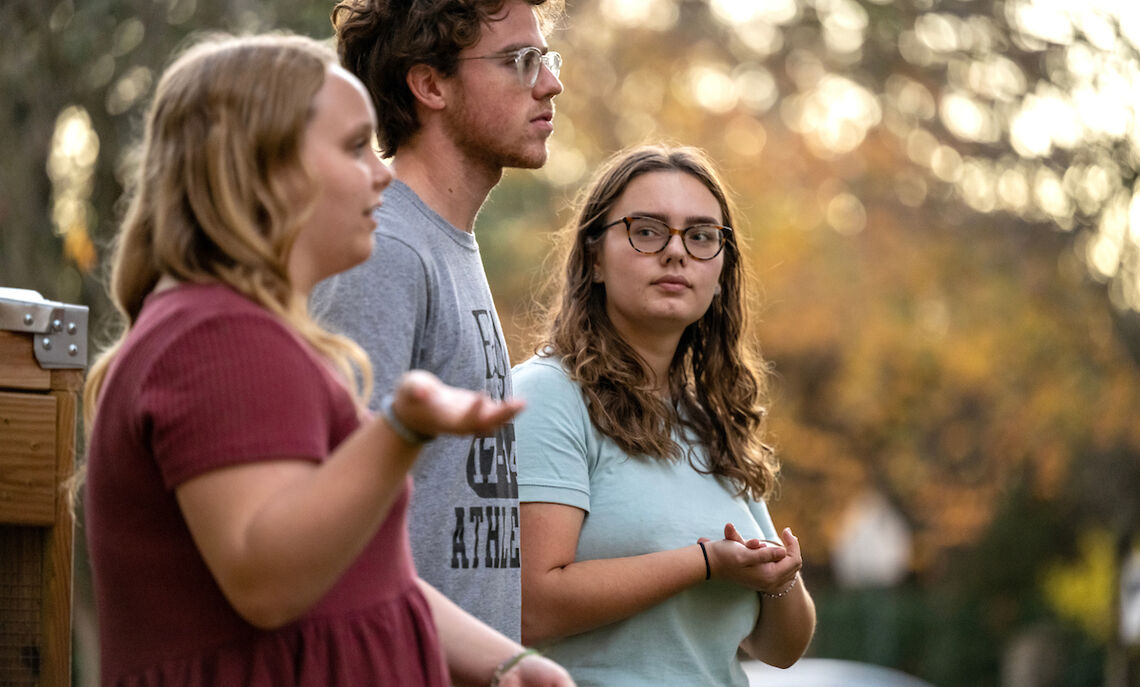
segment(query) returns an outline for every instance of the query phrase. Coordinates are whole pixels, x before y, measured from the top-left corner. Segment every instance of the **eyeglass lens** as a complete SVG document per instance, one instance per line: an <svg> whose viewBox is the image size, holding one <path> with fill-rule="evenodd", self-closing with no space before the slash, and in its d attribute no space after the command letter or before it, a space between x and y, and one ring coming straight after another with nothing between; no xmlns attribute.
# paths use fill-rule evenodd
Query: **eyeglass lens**
<svg viewBox="0 0 1140 687"><path fill-rule="evenodd" d="M628 219L627 223L629 239L633 247L640 252L651 253L659 252L665 248L674 232L667 224L652 218L633 217ZM720 252L724 239L724 233L718 225L700 224L687 227L680 231L683 244L689 254L698 259L711 259Z"/></svg>
<svg viewBox="0 0 1140 687"><path fill-rule="evenodd" d="M537 81L541 66L545 65L557 79L559 75L562 60L559 53L552 51L543 54L539 49L531 47L523 50L516 56L516 63L518 68L520 81L528 88L532 88Z"/></svg>

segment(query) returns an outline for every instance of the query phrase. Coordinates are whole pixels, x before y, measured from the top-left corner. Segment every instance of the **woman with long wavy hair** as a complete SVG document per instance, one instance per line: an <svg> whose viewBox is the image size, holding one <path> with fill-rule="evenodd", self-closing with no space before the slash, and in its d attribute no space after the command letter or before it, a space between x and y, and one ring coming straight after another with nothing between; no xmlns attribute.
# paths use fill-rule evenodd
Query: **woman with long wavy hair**
<svg viewBox="0 0 1140 687"><path fill-rule="evenodd" d="M516 367L516 393L529 404L516 421L521 512L524 641L541 645L584 685L747 685L736 649L778 667L793 664L807 647L814 629L814 605L799 577L801 547L789 528L777 535L763 499L774 491L779 467L764 440L766 366L746 345L746 275L725 189L704 153L688 147L644 146L617 153L598 171L577 202L574 223L566 233L565 268L534 358Z"/></svg>
<svg viewBox="0 0 1140 687"><path fill-rule="evenodd" d="M475 684L571 685L564 672L545 658L520 662L522 647L466 617L416 576L404 520L411 488L408 472L425 441L440 433L483 433L513 417L520 405L445 386L426 372L409 372L373 419L363 408L367 392L355 380L370 378L368 360L354 343L324 331L307 316L307 299L314 283L366 259L372 248L373 215L392 176L370 147L376 118L365 89L323 44L296 35L206 39L187 50L162 75L149 113L136 183L112 262L110 293L122 316L122 336L94 363L85 391L90 433L83 501L100 630L101 682L106 685L430 685Z"/></svg>

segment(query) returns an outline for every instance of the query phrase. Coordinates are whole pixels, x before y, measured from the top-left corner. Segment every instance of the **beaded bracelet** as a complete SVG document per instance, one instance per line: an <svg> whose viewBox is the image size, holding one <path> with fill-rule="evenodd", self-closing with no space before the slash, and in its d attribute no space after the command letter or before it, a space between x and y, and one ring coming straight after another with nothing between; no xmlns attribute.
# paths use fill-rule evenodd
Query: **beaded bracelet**
<svg viewBox="0 0 1140 687"><path fill-rule="evenodd" d="M512 669L526 658L533 655L542 655L539 650L532 648L528 648L519 652L507 659L497 667L492 677L489 687L498 687L503 677Z"/></svg>
<svg viewBox="0 0 1140 687"><path fill-rule="evenodd" d="M432 440L436 437L415 430L403 423L397 416L394 409L394 394L390 393L383 397L380 404L379 411L386 421L393 432L409 443L416 444L422 444Z"/></svg>
<svg viewBox="0 0 1140 687"><path fill-rule="evenodd" d="M761 592L761 595L766 598L777 599L783 597L791 591L795 587L799 580L798 572L790 584L780 592L776 593Z"/></svg>

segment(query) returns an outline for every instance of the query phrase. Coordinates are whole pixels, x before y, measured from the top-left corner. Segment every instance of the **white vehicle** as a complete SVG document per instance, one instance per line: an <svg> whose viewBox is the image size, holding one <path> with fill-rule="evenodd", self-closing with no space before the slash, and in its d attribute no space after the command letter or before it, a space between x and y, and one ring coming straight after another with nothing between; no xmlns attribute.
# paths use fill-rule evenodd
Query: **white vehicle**
<svg viewBox="0 0 1140 687"><path fill-rule="evenodd" d="M753 687L933 687L930 683L897 670L877 665L845 660L821 658L802 658L789 669L779 669L757 661L745 661L741 664Z"/></svg>

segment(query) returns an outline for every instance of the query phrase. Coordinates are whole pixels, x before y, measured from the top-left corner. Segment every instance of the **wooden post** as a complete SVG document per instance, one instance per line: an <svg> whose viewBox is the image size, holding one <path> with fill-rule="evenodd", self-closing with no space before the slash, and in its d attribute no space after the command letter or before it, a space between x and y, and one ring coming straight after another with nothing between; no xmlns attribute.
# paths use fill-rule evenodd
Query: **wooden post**
<svg viewBox="0 0 1140 687"><path fill-rule="evenodd" d="M35 333L0 330L0 685L64 687L71 682L71 621L74 515L64 487L75 466L77 414L83 369L43 369L34 354Z"/></svg>

